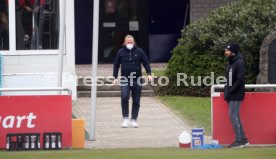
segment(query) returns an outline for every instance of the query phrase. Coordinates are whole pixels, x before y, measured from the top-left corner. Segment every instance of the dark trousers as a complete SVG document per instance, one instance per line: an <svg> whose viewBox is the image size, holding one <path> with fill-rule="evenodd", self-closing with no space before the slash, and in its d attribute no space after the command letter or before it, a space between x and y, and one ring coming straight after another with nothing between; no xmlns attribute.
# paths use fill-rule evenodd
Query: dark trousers
<svg viewBox="0 0 276 159"><path fill-rule="evenodd" d="M237 141L241 141L241 139L246 138L241 121L239 113L240 111L241 102L243 101L229 101L228 103L229 107L229 111L228 113L230 114L228 114L230 118L232 125L234 129L236 138L235 140Z"/></svg>
<svg viewBox="0 0 276 159"><path fill-rule="evenodd" d="M123 118L128 118L129 116L129 104L130 92L131 90L132 98L132 108L131 119L136 120L137 120L138 115L140 106L140 102L142 86L138 85L137 82L135 82L131 84L129 83L121 83L121 100L122 114Z"/></svg>

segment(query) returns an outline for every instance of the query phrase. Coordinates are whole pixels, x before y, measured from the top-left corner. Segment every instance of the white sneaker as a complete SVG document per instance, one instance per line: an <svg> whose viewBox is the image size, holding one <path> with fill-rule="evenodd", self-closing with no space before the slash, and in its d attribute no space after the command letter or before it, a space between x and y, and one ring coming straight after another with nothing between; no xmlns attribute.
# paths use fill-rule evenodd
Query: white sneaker
<svg viewBox="0 0 276 159"><path fill-rule="evenodd" d="M127 128L129 124L129 119L124 119L122 124L121 127L123 128Z"/></svg>
<svg viewBox="0 0 276 159"><path fill-rule="evenodd" d="M131 120L131 124L132 128L138 128L138 124L137 124L136 120Z"/></svg>

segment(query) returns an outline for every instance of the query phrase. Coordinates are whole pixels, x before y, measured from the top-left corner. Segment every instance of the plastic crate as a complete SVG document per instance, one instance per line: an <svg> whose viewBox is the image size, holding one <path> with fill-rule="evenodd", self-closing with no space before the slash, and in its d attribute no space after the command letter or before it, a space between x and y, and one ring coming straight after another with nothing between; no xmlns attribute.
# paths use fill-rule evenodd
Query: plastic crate
<svg viewBox="0 0 276 159"><path fill-rule="evenodd" d="M62 133L58 132L46 132L48 133L44 133L43 136L43 148L47 150L53 150L62 149Z"/></svg>
<svg viewBox="0 0 276 159"><path fill-rule="evenodd" d="M38 133L20 133L16 134L7 134L6 139L6 149L11 151L26 150L36 150L40 149L40 134Z"/></svg>
<svg viewBox="0 0 276 159"><path fill-rule="evenodd" d="M30 134L32 133L27 133L29 134L24 134L24 142L23 144L24 150L36 150L40 149L40 134L36 133Z"/></svg>
<svg viewBox="0 0 276 159"><path fill-rule="evenodd" d="M193 128L192 131L192 142L191 146L194 147L199 146L203 146L204 144L204 129L202 128Z"/></svg>
<svg viewBox="0 0 276 159"><path fill-rule="evenodd" d="M23 150L23 134L7 134L6 139L6 149L9 150Z"/></svg>

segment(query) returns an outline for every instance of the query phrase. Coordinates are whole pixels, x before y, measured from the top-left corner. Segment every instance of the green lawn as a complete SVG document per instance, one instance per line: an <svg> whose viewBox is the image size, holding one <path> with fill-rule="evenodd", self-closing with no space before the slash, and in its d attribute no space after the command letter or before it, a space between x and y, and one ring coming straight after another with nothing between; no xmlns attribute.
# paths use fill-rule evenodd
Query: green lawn
<svg viewBox="0 0 276 159"><path fill-rule="evenodd" d="M210 97L192 97L172 96L160 96L161 101L172 109L175 113L180 115L183 118L187 120L192 127L204 127L205 132L206 134L204 135L210 135L211 133L211 109L210 105L211 105Z"/></svg>
<svg viewBox="0 0 276 159"><path fill-rule="evenodd" d="M152 70L152 74L155 76L160 77L161 76L165 76L165 70ZM146 72L142 72L143 76L147 76L147 73Z"/></svg>
<svg viewBox="0 0 276 159"><path fill-rule="evenodd" d="M152 70L152 72L154 75L155 76L160 77L161 76L165 76L165 70Z"/></svg>
<svg viewBox="0 0 276 159"><path fill-rule="evenodd" d="M226 149L212 150L203 150L183 149L177 148L155 149L125 149L103 150L73 150L51 151L44 151L22 152L12 152L0 151L0 159L275 159L276 153L276 147L268 147L266 148L250 148L234 149L230 149L224 148Z"/></svg>

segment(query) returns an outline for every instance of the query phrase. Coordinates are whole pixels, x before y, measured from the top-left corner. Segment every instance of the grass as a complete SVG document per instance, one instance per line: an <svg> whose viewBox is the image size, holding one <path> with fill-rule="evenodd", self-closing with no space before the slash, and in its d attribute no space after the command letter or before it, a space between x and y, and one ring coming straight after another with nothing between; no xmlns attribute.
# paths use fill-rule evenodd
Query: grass
<svg viewBox="0 0 276 159"><path fill-rule="evenodd" d="M172 110L178 114L190 123L187 123L193 127L204 127L204 128L206 135L210 135L211 133L211 102L209 97L192 97L172 96L160 96L161 101L166 105L170 107Z"/></svg>
<svg viewBox="0 0 276 159"><path fill-rule="evenodd" d="M155 76L160 77L161 76L165 76L165 70L152 70L152 72L154 75Z"/></svg>
<svg viewBox="0 0 276 159"><path fill-rule="evenodd" d="M165 70L152 70L152 74L155 76L160 77L161 76L165 76ZM147 73L143 71L142 74L143 76L147 76Z"/></svg>
<svg viewBox="0 0 276 159"><path fill-rule="evenodd" d="M260 148L254 148L232 149L206 150L199 150L185 149L175 148L153 149L124 149L102 150L72 150L50 151L43 151L21 152L12 152L0 151L0 159L36 159L40 158L45 159L102 159L184 159L182 158L191 159L251 159L275 159L276 153L276 147Z"/></svg>

